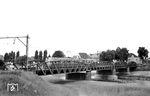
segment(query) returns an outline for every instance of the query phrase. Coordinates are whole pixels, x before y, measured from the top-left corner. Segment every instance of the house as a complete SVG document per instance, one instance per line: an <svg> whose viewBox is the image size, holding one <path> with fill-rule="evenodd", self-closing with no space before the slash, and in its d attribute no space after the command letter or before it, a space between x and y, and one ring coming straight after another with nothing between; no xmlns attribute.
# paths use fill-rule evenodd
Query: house
<svg viewBox="0 0 150 96"><path fill-rule="evenodd" d="M78 59L81 57L79 55L75 55L71 58Z"/></svg>
<svg viewBox="0 0 150 96"><path fill-rule="evenodd" d="M99 59L100 53L96 53L94 54L90 54L90 57L93 59Z"/></svg>
<svg viewBox="0 0 150 96"><path fill-rule="evenodd" d="M2 55L0 55L0 60L4 60L4 56Z"/></svg>
<svg viewBox="0 0 150 96"><path fill-rule="evenodd" d="M79 56L83 59L90 59L90 56L86 53L79 53Z"/></svg>
<svg viewBox="0 0 150 96"><path fill-rule="evenodd" d="M138 57L135 55L129 55L127 63L128 62L136 62L138 64L142 64L142 60Z"/></svg>

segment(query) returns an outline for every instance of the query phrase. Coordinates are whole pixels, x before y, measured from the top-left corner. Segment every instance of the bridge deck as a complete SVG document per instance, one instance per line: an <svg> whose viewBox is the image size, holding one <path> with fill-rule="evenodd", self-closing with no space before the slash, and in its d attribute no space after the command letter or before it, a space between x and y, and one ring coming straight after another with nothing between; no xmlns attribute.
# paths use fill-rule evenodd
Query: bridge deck
<svg viewBox="0 0 150 96"><path fill-rule="evenodd" d="M117 63L109 62L91 62L93 63L85 62L78 62L74 61L70 62L64 62L56 61L58 62L54 61L56 62L46 63L38 63L36 67L36 70L35 70L38 75L54 74L65 73L75 73L83 71L101 70L112 70L113 68L117 69L122 68L127 68L128 66L126 62L115 62ZM130 65L130 67L134 67L137 65Z"/></svg>

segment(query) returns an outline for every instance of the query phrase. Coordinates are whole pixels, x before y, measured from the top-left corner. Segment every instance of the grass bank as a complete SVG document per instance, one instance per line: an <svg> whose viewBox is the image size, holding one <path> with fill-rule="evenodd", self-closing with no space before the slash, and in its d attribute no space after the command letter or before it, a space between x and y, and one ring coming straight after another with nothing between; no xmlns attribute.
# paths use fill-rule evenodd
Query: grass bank
<svg viewBox="0 0 150 96"><path fill-rule="evenodd" d="M75 81L57 80L53 80L55 79L54 76L52 81L49 77L53 77L52 76L42 77L42 78L30 72L18 71L11 72L9 71L0 71L0 96L150 96L150 82L148 81L138 81L130 83L122 83L98 81ZM13 93L11 92L7 92L7 83L11 83L11 82L20 84L19 85L19 91Z"/></svg>
<svg viewBox="0 0 150 96"><path fill-rule="evenodd" d="M69 89L59 85L55 85L48 82L44 80L38 76L30 72L18 71L12 71L14 72L8 71L0 71L0 96L77 96L75 95L76 93L73 92L69 90ZM8 92L7 89L7 84L9 83L18 83L18 86L19 90L15 92ZM73 93L74 93L75 94L71 94Z"/></svg>

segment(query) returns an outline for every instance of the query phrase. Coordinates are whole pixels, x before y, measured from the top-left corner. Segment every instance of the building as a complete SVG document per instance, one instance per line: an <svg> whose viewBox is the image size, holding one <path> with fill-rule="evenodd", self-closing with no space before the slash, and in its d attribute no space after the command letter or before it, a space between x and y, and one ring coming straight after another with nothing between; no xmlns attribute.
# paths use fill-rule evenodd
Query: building
<svg viewBox="0 0 150 96"><path fill-rule="evenodd" d="M86 53L79 53L79 56L83 59L90 59L90 56Z"/></svg>
<svg viewBox="0 0 150 96"><path fill-rule="evenodd" d="M2 55L0 55L0 60L4 60L4 56Z"/></svg>
<svg viewBox="0 0 150 96"><path fill-rule="evenodd" d="M136 62L138 64L142 64L142 60L138 57L134 55L132 55L128 57L128 61L126 62Z"/></svg>
<svg viewBox="0 0 150 96"><path fill-rule="evenodd" d="M90 54L90 57L93 59L99 59L100 53L96 53L94 54Z"/></svg>

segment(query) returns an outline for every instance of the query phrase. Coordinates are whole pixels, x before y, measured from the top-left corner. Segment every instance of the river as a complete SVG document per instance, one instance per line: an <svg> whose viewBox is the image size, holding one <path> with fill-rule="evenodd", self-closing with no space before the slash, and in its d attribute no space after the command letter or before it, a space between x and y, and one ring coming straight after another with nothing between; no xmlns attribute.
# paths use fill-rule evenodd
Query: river
<svg viewBox="0 0 150 96"><path fill-rule="evenodd" d="M57 80L65 80L66 78L65 79L65 74L56 74L54 75L42 76L42 77L49 79L53 81L54 79L54 81ZM135 72L130 72L131 75L137 75L150 76L150 71L133 71ZM97 79L95 80L101 79L99 77L101 76L95 72L97 71L92 71L91 74L91 79L93 80Z"/></svg>
<svg viewBox="0 0 150 96"><path fill-rule="evenodd" d="M133 75L141 75L146 76L150 76L150 71L135 71L130 73Z"/></svg>
<svg viewBox="0 0 150 96"><path fill-rule="evenodd" d="M53 75L41 76L43 79L51 83L56 84L58 85L56 86L62 86L60 87L68 88L68 89L71 94L76 94L72 96L150 96L150 86L149 81L145 81L127 82L113 82L97 81L98 78L99 80L100 75L97 74L96 71L92 71L92 80L83 80L79 81L65 80L65 74L59 74ZM134 71L136 72L131 72L132 75L139 75L150 76L150 71ZM62 94L63 90L61 93ZM71 93L74 92L76 93ZM69 94L68 96L70 96Z"/></svg>

